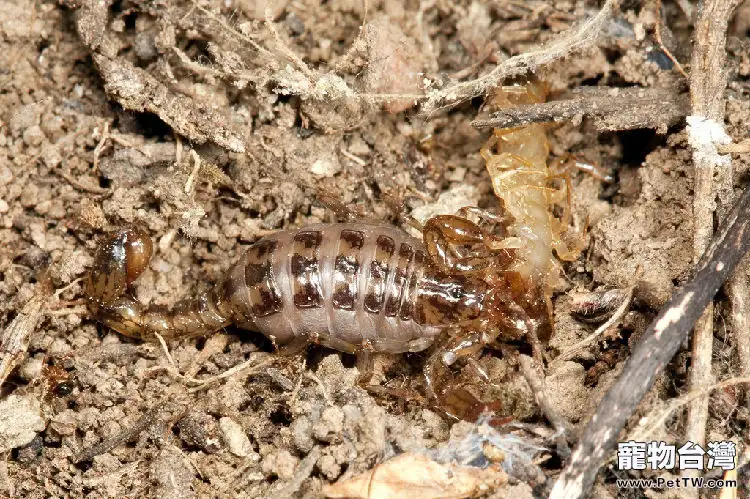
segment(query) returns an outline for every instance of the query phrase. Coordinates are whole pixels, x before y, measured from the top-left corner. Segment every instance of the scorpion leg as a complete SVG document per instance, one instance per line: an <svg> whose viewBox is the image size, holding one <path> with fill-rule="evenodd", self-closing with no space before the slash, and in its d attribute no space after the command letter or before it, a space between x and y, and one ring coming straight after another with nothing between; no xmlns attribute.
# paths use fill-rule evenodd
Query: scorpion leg
<svg viewBox="0 0 750 499"><path fill-rule="evenodd" d="M363 349L357 353L356 360L356 365L358 372L357 384L361 387L368 389L369 385L374 373L374 359L371 351L367 349Z"/></svg>
<svg viewBox="0 0 750 499"><path fill-rule="evenodd" d="M493 341L497 334L489 334L475 331L467 335L453 336L438 346L428 358L424 367L425 387L428 400L433 401L436 407L452 418L474 420L486 409L500 409L497 401L487 404L482 401L463 384L458 384L449 380L449 372L459 360L466 361L469 365L477 357L485 345ZM471 367L482 373L481 368L475 365Z"/></svg>
<svg viewBox="0 0 750 499"><path fill-rule="evenodd" d="M330 190L324 189L320 189L316 195L316 199L327 209L334 213L336 220L351 223L361 221L367 218L363 210L359 207L355 205L349 205L343 202L339 196Z"/></svg>
<svg viewBox="0 0 750 499"><path fill-rule="evenodd" d="M595 163L591 163L579 160L574 154L566 154L548 166L552 174L568 172L573 169L576 169L590 175L597 180L606 183L612 182L613 179L609 172Z"/></svg>
<svg viewBox="0 0 750 499"><path fill-rule="evenodd" d="M513 217L505 208L501 203L501 213L499 214L473 206L467 206L459 208L456 213L456 216L467 219L472 216L478 220L477 226L485 229L496 237L504 237L507 235L509 226L513 223Z"/></svg>
<svg viewBox="0 0 750 499"><path fill-rule="evenodd" d="M588 231L588 222L574 242L566 243L558 237L569 231L572 208L572 185L570 169L577 168L590 174L595 178L603 182L611 181L611 177L595 165L583 164L572 156L559 160L557 165L551 165L549 179L563 179L566 188L558 190L559 197L565 196L564 212L561 220L556 220L555 231L558 236L552 246L560 259L566 261L575 261L583 250L586 244L586 235ZM554 199L553 203L559 203L563 199Z"/></svg>

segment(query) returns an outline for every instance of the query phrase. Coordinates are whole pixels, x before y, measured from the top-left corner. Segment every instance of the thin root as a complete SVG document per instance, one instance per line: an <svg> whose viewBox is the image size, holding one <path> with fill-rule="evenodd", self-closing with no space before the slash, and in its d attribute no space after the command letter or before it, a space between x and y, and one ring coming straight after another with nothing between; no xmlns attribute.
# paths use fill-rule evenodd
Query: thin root
<svg viewBox="0 0 750 499"><path fill-rule="evenodd" d="M642 273L640 266L636 270L636 274L633 282L627 289L623 301L608 320L588 336L560 354L552 363L552 366L573 358L584 350L598 338L611 328L616 326L621 320L629 309L633 296L636 285Z"/></svg>

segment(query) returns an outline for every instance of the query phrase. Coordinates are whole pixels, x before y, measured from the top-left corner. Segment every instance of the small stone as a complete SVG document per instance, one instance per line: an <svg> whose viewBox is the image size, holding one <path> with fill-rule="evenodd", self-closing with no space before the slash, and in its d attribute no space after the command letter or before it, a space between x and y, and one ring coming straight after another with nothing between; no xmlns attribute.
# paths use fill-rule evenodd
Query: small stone
<svg viewBox="0 0 750 499"><path fill-rule="evenodd" d="M45 165L49 168L54 168L60 164L63 159L58 150L58 148L51 144L45 144L42 148L42 159Z"/></svg>
<svg viewBox="0 0 750 499"><path fill-rule="evenodd" d="M39 117L36 103L32 103L21 107L12 115L9 124L9 128L14 137L20 136L24 131L30 127L37 125L39 121Z"/></svg>
<svg viewBox="0 0 750 499"><path fill-rule="evenodd" d="M366 142L359 135L355 135L351 138L348 150L350 153L360 157L362 157L370 154L370 148Z"/></svg>
<svg viewBox="0 0 750 499"><path fill-rule="evenodd" d="M292 423L290 427L294 444L298 450L304 453L309 453L312 449L314 445L314 441L312 437L312 424L310 420L307 416L298 416Z"/></svg>
<svg viewBox="0 0 750 499"><path fill-rule="evenodd" d="M40 145L45 139L44 133L39 125L35 125L26 129L23 133L23 139L25 144L30 147L35 147Z"/></svg>
<svg viewBox="0 0 750 499"><path fill-rule="evenodd" d="M310 168L310 171L314 174L318 176L325 177L332 177L341 170L341 164L331 158L319 158L314 162Z"/></svg>
<svg viewBox="0 0 750 499"><path fill-rule="evenodd" d="M299 460L287 450L282 450L271 453L265 457L261 466L263 471L267 474L274 474L282 480L287 481L292 479Z"/></svg>
<svg viewBox="0 0 750 499"><path fill-rule="evenodd" d="M40 401L32 396L23 396L11 395L0 403L0 454L25 445L31 442L37 434L45 428L45 421L41 416Z"/></svg>
<svg viewBox="0 0 750 499"><path fill-rule="evenodd" d="M327 479L332 481L338 478L341 473L341 467L334 457L328 454L321 456L317 462L317 466L320 471Z"/></svg>
<svg viewBox="0 0 750 499"><path fill-rule="evenodd" d="M2 199L0 199L0 214L3 214L8 212L9 210L9 206L7 202Z"/></svg>
<svg viewBox="0 0 750 499"><path fill-rule="evenodd" d="M279 18L286 8L289 0L240 0L237 4L238 8L247 16L253 19L264 21L267 13L271 20Z"/></svg>
<svg viewBox="0 0 750 499"><path fill-rule="evenodd" d="M222 432L225 442L231 453L239 457L248 457L255 454L251 443L248 437L245 433L241 425L229 417L222 417L219 421L219 426Z"/></svg>
<svg viewBox="0 0 750 499"><path fill-rule="evenodd" d="M45 229L46 228L43 224L39 223L33 223L29 225L29 235L32 241L40 248L44 250L47 246L46 232Z"/></svg>
<svg viewBox="0 0 750 499"><path fill-rule="evenodd" d="M38 460L42 453L44 442L41 435L36 435L30 443L20 448L15 460L20 463L26 465L31 465Z"/></svg>
<svg viewBox="0 0 750 499"><path fill-rule="evenodd" d="M75 413L72 410L68 409L54 416L50 423L50 430L61 436L70 436L74 434L77 428L77 422Z"/></svg>
<svg viewBox="0 0 750 499"><path fill-rule="evenodd" d="M343 431L344 421L344 411L339 407L333 406L324 409L319 420L313 425L313 433L316 439L327 442L339 441Z"/></svg>
<svg viewBox="0 0 750 499"><path fill-rule="evenodd" d="M21 377L27 381L31 382L31 381L36 379L41 375L44 359L42 355L39 355L27 358L20 367L18 372ZM0 200L0 213L3 213L3 205L4 201Z"/></svg>
<svg viewBox="0 0 750 499"><path fill-rule="evenodd" d="M0 166L0 185L6 185L10 183L13 178L13 174L11 170L6 166Z"/></svg>

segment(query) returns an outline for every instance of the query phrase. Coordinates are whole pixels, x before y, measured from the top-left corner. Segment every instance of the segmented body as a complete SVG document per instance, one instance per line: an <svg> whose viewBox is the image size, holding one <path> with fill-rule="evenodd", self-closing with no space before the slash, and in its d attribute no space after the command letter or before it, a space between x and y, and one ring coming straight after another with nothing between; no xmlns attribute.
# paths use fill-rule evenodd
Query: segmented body
<svg viewBox="0 0 750 499"><path fill-rule="evenodd" d="M234 313L246 328L262 332L272 337L281 345L301 336L310 336L327 345L342 351L353 351L367 341L374 351L399 352L424 349L439 330L426 324L415 304L419 286L425 277L425 251L420 241L393 227L355 224L331 224L307 227L303 229L277 232L256 243L245 255L228 277L227 298L233 305Z"/></svg>
<svg viewBox="0 0 750 499"><path fill-rule="evenodd" d="M128 268L133 261L141 265L143 258L128 260L128 248L143 248L146 234L134 228L116 233L103 244L87 283L90 307L101 321L125 335L146 338L158 333L165 337L206 334L232 323L263 333L280 346L301 338L348 352L362 350L397 353L424 350L444 326L451 326L480 316L486 288L483 281L459 275L449 276L431 265L422 242L391 226L360 224L323 224L274 233L256 242L230 271L225 279L211 290L194 299L179 303L170 310L142 305L125 288L146 268Z"/></svg>
<svg viewBox="0 0 750 499"><path fill-rule="evenodd" d="M495 128L487 144L481 151L491 178L495 194L514 221L508 227L509 234L518 238L520 242L512 269L524 277L540 281L547 280L557 267L553 249L562 257L569 257L569 252L560 239L561 234L567 230L568 220L562 220L553 215L553 206L565 200L568 186L562 189L553 188L552 180L566 177L551 171L548 166L549 146L544 124L530 124L522 127L505 129ZM500 87L488 100L488 106L491 110L540 103L546 101L546 87L542 82L531 80L522 85Z"/></svg>
<svg viewBox="0 0 750 499"><path fill-rule="evenodd" d="M515 286L523 291L523 295L514 297L533 319L541 337L551 334L552 326L551 294L560 280L560 265L555 255L564 260L574 260L580 253L580 248L569 248L562 238L570 226L570 178L566 172L557 172L549 167L549 145L544 124L534 123L520 127L494 130L487 144L480 152L485 160L496 197L501 201L510 221L506 227L508 236L515 239L515 257L507 271L524 284ZM547 86L534 78L521 85L504 86L497 89L488 99L487 105L490 110L540 103L546 100ZM563 216L558 218L553 211L554 205L563 205ZM565 182L561 187L554 184L560 181Z"/></svg>

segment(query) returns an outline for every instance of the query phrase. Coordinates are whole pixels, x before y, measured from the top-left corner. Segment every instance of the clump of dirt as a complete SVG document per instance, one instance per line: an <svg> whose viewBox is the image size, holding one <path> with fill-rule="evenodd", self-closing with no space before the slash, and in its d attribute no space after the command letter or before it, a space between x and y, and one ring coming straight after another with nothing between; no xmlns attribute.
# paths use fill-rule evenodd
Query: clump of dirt
<svg viewBox="0 0 750 499"><path fill-rule="evenodd" d="M124 224L142 224L155 239L157 253L136 286L137 299L162 306L204 289L227 273L247 245L274 230L335 219L317 200L327 196L369 217L395 223L405 213L421 219L469 204L492 210L499 208L479 151L489 135L470 126L482 106L481 99L465 100L428 116L420 112L424 95L485 74L508 57L529 52L597 12L597 6L559 0L524 2L277 1L203 2L66 1L22 3L0 0L0 322L4 327L30 314L24 341L3 344L2 357L19 362L2 387L0 404L13 414L0 419L0 495L14 497L316 497L326 484L362 473L394 455L437 448L458 428L420 395L423 354L376 358L374 381L384 384L384 393L372 394L357 385L358 372L346 355L314 347L304 357L276 358L262 336L234 328L206 339L186 339L162 345L128 340L97 324L86 311L82 282L101 233ZM573 217L578 226L589 225L586 250L577 261L564 264L565 284L554 298L555 334L545 349L550 358L567 351L596 328L572 317L569 291L635 286L633 307L619 327L566 361L549 363L545 385L553 410L573 425L585 423L655 311L692 272L692 167L686 137L679 124L664 135L650 130L598 133L587 120L549 126L552 157L571 155L613 173L610 183L573 171ZM539 69L556 96L579 86L680 86L679 77L652 37L655 20L652 8L626 3L622 12L607 21L594 45ZM483 395L500 403L499 417L545 428L544 416L516 358L528 345L516 343L485 352L475 366L491 380ZM747 51L741 41L729 41L734 78L728 91L727 132L742 137L750 118ZM741 433L748 416L733 394L724 393L709 427L713 437L728 439ZM682 352L643 405L658 408L683 387L688 354ZM673 53L690 42L690 24L675 4L664 2L670 30L663 35ZM553 476L564 453L550 437L541 470ZM737 363L728 346L719 346L723 372L731 373ZM518 476L492 497L531 488ZM666 422L660 432L679 440L680 418ZM747 174L747 156L738 157L736 171ZM611 477L603 476L603 487L616 494ZM749 18L748 9L740 10L737 26Z"/></svg>

